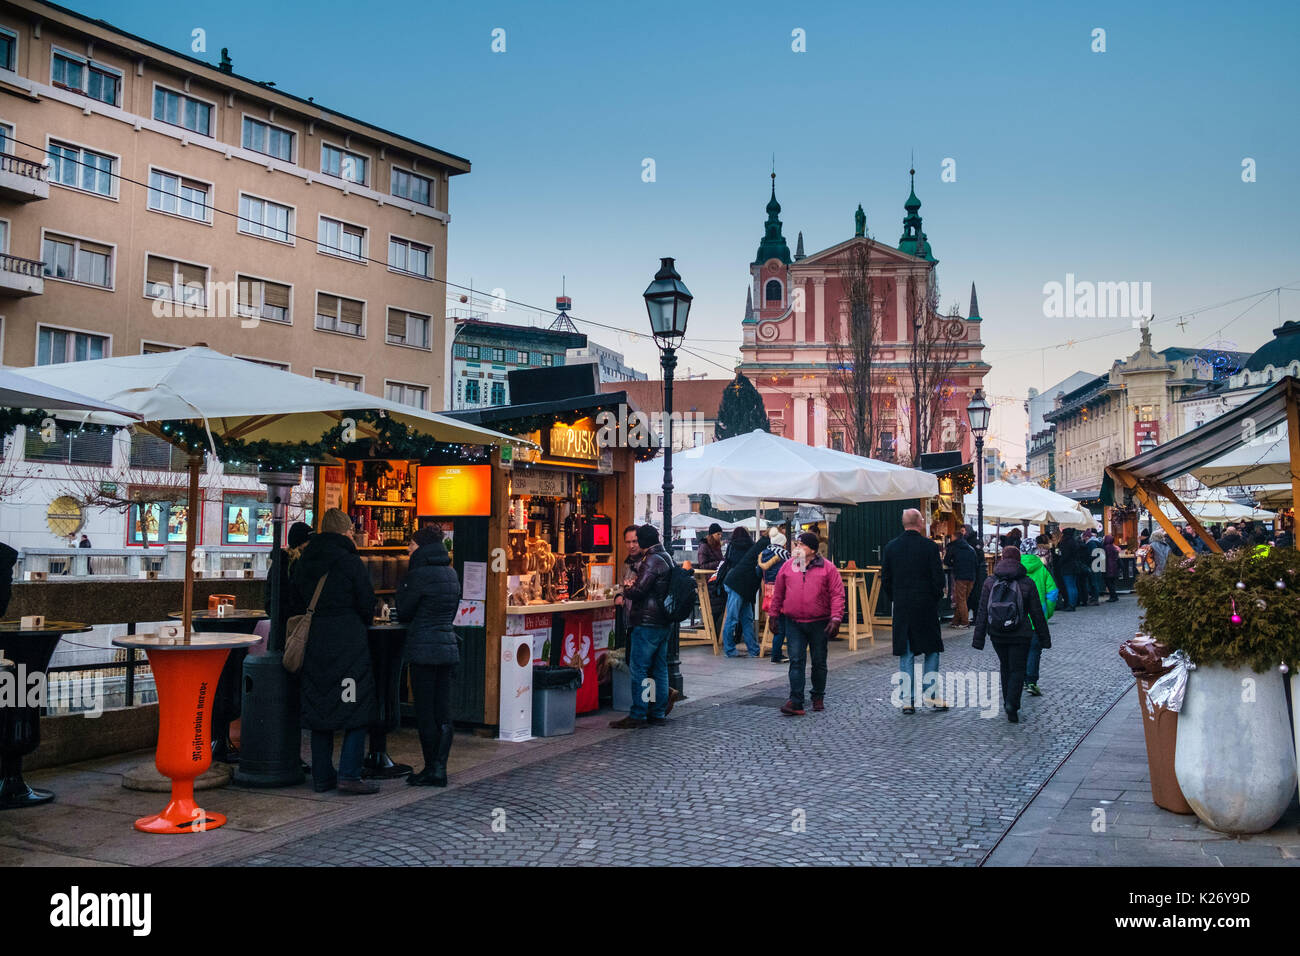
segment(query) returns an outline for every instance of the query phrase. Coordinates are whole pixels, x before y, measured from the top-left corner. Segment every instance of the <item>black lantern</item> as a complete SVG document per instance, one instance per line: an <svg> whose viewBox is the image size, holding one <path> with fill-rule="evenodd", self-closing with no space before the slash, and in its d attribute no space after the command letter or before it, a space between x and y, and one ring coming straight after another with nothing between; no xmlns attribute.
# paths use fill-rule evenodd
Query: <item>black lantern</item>
<svg viewBox="0 0 1300 956"><path fill-rule="evenodd" d="M990 423L992 408L985 397L982 389L977 389L972 396L971 400L967 407L967 414L972 434L975 438L982 439L985 435Z"/></svg>
<svg viewBox="0 0 1300 956"><path fill-rule="evenodd" d="M675 348L685 335L689 311L693 297L682 281L675 268L673 258L661 258L661 268L643 294L653 334L660 348Z"/></svg>

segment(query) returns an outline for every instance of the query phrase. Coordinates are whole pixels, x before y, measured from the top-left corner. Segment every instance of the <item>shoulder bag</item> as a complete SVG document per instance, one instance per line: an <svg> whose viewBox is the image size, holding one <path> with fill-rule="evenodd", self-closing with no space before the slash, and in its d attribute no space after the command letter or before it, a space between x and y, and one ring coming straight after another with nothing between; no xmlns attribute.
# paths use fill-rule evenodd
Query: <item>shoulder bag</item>
<svg viewBox="0 0 1300 956"><path fill-rule="evenodd" d="M283 667L291 673L298 673L302 666L315 608L328 576L328 571L319 581L315 589L313 596L305 614L292 616L287 620L285 649L283 655Z"/></svg>

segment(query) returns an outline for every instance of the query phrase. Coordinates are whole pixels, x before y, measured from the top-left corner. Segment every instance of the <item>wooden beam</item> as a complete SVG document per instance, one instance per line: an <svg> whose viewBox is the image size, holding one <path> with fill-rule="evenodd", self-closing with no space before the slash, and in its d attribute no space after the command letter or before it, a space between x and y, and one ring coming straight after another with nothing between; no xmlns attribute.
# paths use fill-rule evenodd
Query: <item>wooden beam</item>
<svg viewBox="0 0 1300 956"><path fill-rule="evenodd" d="M1215 540L1189 511L1177 496L1165 483L1151 480L1147 483L1152 489L1168 498L1175 507L1188 523L1189 527L1196 533L1213 553L1222 553L1222 549Z"/></svg>
<svg viewBox="0 0 1300 956"><path fill-rule="evenodd" d="M1293 497L1292 504L1293 516L1300 514L1300 394L1300 384L1293 379L1288 382L1286 398L1286 410L1288 430L1289 458L1289 467ZM1296 548L1300 550L1300 528L1293 527L1292 532Z"/></svg>
<svg viewBox="0 0 1300 956"><path fill-rule="evenodd" d="M1137 483L1133 488L1135 494L1181 552L1185 555L1192 554L1192 548L1173 523L1161 509L1155 496L1151 495L1143 484Z"/></svg>

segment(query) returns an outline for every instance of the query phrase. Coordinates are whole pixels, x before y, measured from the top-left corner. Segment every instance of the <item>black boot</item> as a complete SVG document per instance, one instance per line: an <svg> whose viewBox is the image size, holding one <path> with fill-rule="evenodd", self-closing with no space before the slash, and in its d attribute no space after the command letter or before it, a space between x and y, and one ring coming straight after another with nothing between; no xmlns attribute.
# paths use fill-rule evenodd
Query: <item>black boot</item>
<svg viewBox="0 0 1300 956"><path fill-rule="evenodd" d="M442 787L447 786L447 762L454 735L454 725L449 722L440 726L440 739L436 758L433 764L433 774L432 785Z"/></svg>
<svg viewBox="0 0 1300 956"><path fill-rule="evenodd" d="M434 723L428 732L421 728L421 747L424 760L424 768L418 773L413 773L407 776L407 783L414 786L446 785L434 783L437 779L434 769L436 765L441 742L441 726Z"/></svg>

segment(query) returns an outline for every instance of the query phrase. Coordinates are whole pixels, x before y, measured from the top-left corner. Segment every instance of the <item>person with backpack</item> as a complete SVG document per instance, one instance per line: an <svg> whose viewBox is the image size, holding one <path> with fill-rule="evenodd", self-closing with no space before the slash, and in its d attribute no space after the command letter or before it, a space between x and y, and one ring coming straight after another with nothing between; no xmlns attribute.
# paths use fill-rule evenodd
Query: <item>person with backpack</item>
<svg viewBox="0 0 1300 956"><path fill-rule="evenodd" d="M691 573L675 565L661 544L658 531L653 525L646 524L637 529L637 539L641 555L636 580L622 592L625 602L630 604L629 619L631 632L628 661L632 694L632 702L628 716L611 722L609 726L616 729L637 729L665 723L665 718L680 694L668 686L667 647L675 617L684 605L686 616L693 610L694 585ZM649 701L644 700L643 684L648 675L654 681L654 692ZM683 600L681 584L682 574L689 583L687 599Z"/></svg>
<svg viewBox="0 0 1300 956"><path fill-rule="evenodd" d="M791 558L782 565L776 578L771 614L784 617L789 654L790 697L779 709L784 716L804 716L805 661L811 656L812 679L811 698L814 712L823 712L827 677L828 640L839 630L846 606L844 583L838 569L819 554L820 538L809 530L798 535Z"/></svg>
<svg viewBox="0 0 1300 956"><path fill-rule="evenodd" d="M994 575L985 582L976 619L972 648L979 650L984 648L986 634L991 640L999 660L1005 713L1009 722L1017 723L1024 683L1027 660L1030 648L1035 638L1043 650L1051 647L1051 638L1037 586L1028 576L1018 551L1009 547L1003 549L1002 556L994 568Z"/></svg>

